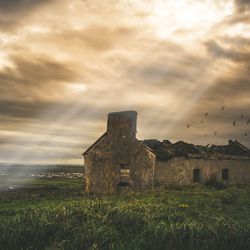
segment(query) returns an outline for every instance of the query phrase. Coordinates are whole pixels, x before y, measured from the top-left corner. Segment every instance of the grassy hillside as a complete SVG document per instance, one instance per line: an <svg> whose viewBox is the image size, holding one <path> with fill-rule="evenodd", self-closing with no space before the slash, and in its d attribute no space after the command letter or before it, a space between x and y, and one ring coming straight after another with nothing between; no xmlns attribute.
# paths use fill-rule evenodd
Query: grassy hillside
<svg viewBox="0 0 250 250"><path fill-rule="evenodd" d="M42 180L34 184L34 189L20 190L0 193L0 243L1 249L122 249L225 249L250 249L250 187L246 186L235 187L234 186L221 190L196 186L192 187L161 189L140 194L131 193L117 196L93 195L86 195L81 192L81 179L75 179L69 180L62 179L58 180Z"/></svg>

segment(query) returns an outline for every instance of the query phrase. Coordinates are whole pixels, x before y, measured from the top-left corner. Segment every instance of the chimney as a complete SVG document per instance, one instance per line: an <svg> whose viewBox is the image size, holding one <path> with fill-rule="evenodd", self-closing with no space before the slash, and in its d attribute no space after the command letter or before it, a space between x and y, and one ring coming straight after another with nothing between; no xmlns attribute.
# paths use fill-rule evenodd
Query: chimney
<svg viewBox="0 0 250 250"><path fill-rule="evenodd" d="M108 119L107 130L108 132L112 132L123 129L128 129L135 135L136 135L137 123L137 113L138 112L130 110L132 111L113 112L108 114Z"/></svg>

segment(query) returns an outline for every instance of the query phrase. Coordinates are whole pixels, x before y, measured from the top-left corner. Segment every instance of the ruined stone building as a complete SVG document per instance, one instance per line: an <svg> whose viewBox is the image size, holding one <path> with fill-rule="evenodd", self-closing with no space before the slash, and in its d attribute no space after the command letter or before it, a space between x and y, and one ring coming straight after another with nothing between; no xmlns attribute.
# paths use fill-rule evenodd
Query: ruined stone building
<svg viewBox="0 0 250 250"><path fill-rule="evenodd" d="M220 146L216 145L208 146L198 146L186 143L182 141L172 143L167 140L160 141L156 140L147 140L141 141L136 138L137 118L137 112L133 111L125 111L123 112L116 112L108 114L108 118L107 131L91 146L84 153L85 179L84 184L86 192L111 193L115 193L125 189L130 189L134 191L141 191L163 185L188 185L194 183L204 183L211 178L228 183L250 183L250 150L238 142L230 140L228 145Z"/></svg>

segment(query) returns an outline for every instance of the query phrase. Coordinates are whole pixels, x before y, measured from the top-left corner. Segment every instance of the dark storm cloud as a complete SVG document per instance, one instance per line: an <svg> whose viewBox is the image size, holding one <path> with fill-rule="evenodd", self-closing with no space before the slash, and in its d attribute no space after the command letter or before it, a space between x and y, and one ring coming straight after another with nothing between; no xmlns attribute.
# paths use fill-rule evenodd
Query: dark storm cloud
<svg viewBox="0 0 250 250"><path fill-rule="evenodd" d="M9 33L16 30L17 29L23 25L18 21L10 19L0 19L0 32L3 33Z"/></svg>
<svg viewBox="0 0 250 250"><path fill-rule="evenodd" d="M190 114L186 119L183 125L183 129L186 124L191 124L191 129L187 130L184 129L182 133L185 138L198 142L201 141L205 134L207 134L207 143L226 143L228 139L236 139L242 142L248 146L250 146L248 138L245 133L250 134L250 124L247 124L248 119L250 119L250 112L249 107L250 103L249 99L250 93L250 81L249 77L250 73L250 55L249 51L250 47L249 39L241 36L227 37L219 37L215 40L206 41L205 45L213 63L211 64L216 68L227 69L215 78L212 85L194 106ZM207 117L203 116L206 111L209 115ZM232 125L235 120L236 122L236 126ZM224 106L225 107L223 111L220 109ZM199 123L202 119L203 123ZM243 113L243 118L240 117ZM216 135L213 134L217 131Z"/></svg>
<svg viewBox="0 0 250 250"><path fill-rule="evenodd" d="M223 20L222 24L227 25L239 24L240 23L246 24L250 23L250 17L249 15L245 15L238 14L234 15L233 15L228 18L224 20Z"/></svg>
<svg viewBox="0 0 250 250"><path fill-rule="evenodd" d="M224 48L215 41L208 41L210 42L206 42L206 45L209 53L218 58L220 58L234 61L239 63L250 63L250 53L248 52L243 51L239 50L236 50L232 48L228 49Z"/></svg>
<svg viewBox="0 0 250 250"><path fill-rule="evenodd" d="M13 57L12 61L15 66L15 69L10 68L6 68L0 76L6 79L19 80L24 83L36 84L36 82L41 82L45 83L47 81L68 81L74 79L76 75L76 73L66 65L50 58L43 56L45 57L39 56L41 57L36 57L32 58L32 57L27 58L21 57Z"/></svg>
<svg viewBox="0 0 250 250"><path fill-rule="evenodd" d="M248 12L249 1L235 1L236 11L230 7L234 1L183 1L179 4L180 12L188 15L175 15L174 1L134 1L112 0L108 1L94 0L85 1L29 0L0 1L0 33L3 51L0 51L0 153L8 162L17 154L17 161L28 161L33 152L29 150L36 141L42 155L33 156L34 161L40 160L79 158L83 148L90 146L106 128L106 114L112 111L134 109L138 111L138 138L173 138L207 143L201 130L194 123L200 124L205 112L210 112L207 120L209 127L206 133L213 135L213 126L221 130L218 136L227 139L239 132L239 128L232 125L231 119L237 119L237 113L247 114L250 93L249 86L249 43L247 26L250 22ZM207 11L212 6L212 11L205 19L205 26L199 14L192 17L201 3ZM65 153L73 148L75 155ZM223 104L226 108L223 113L219 110ZM207 54L202 42L209 40L206 44ZM217 143L210 138L208 143ZM185 129L190 122L191 128ZM13 34L18 30L18 35ZM223 7L218 6L225 3Z"/></svg>
<svg viewBox="0 0 250 250"><path fill-rule="evenodd" d="M75 106L74 104L70 103L57 102L53 101L53 102L37 100L33 101L0 100L0 121L3 120L5 121L9 119L7 117L15 118L42 119L38 122L45 125L48 121L52 121L58 119L58 115L63 114L68 112L66 111L74 110ZM95 108L91 107L91 104L85 103L83 102L78 104L77 109L74 113L72 118L75 121L81 120L82 117L89 118L94 122L102 121L102 117L107 114L108 110L112 110L112 106L108 107L101 107ZM46 114L41 117L39 116L42 114ZM50 113L51 109L54 112Z"/></svg>
<svg viewBox="0 0 250 250"><path fill-rule="evenodd" d="M215 100L217 99L212 97L213 92L209 92L207 96L206 95L202 101L201 99L199 104L204 108L205 107L207 108L202 110L198 108L197 108L193 114L194 117L198 118L193 120L193 121L199 124L202 119L204 127L208 122L211 124L220 124L220 122L222 126L226 124L230 125L232 129L235 129L233 125L233 121L235 121L241 125L245 125L245 128L249 128L250 130L250 124L247 124L248 119L250 119L250 111L248 106L244 105L240 105L236 106L229 103L226 105L224 105L224 102L219 103L219 102ZM208 112L208 116L204 118L204 112ZM230 99L233 96L229 96ZM222 111L221 108L224 107ZM243 118L240 116L243 115Z"/></svg>
<svg viewBox="0 0 250 250"><path fill-rule="evenodd" d="M229 45L239 48L241 48L242 51L244 48L248 49L246 48L250 47L250 38L246 37L236 36L234 37L224 36L222 40L224 42L228 44Z"/></svg>
<svg viewBox="0 0 250 250"><path fill-rule="evenodd" d="M161 88L164 85L169 88L173 87L174 89L176 86L176 82L184 80L187 81L191 81L195 79L199 73L202 66L206 62L201 58L193 56L185 55L185 53L177 55L177 52L175 57L170 57L166 54L164 59L162 56L158 61L155 61L143 64L137 65L133 65L127 69L130 75L140 79L143 79L145 83L155 84L156 82ZM167 61L168 63L162 65L162 61Z"/></svg>
<svg viewBox="0 0 250 250"><path fill-rule="evenodd" d="M220 45L217 41L210 41L206 43L207 49L210 54L216 59L222 59L226 62L231 62L235 63L235 67L231 71L230 73L223 75L216 79L216 87L211 89L209 97L210 97L222 100L230 100L235 105L236 99L240 107L242 104L242 98L250 95L250 77L249 79L250 71L250 55L249 51L250 47L249 39L242 37L235 37L231 39L226 37L219 41L224 45Z"/></svg>
<svg viewBox="0 0 250 250"><path fill-rule="evenodd" d="M190 120L185 122L192 122L192 126L201 129L202 127L203 134L209 134L211 138L209 142L212 143L216 143L215 138L219 138L225 141L231 138L240 140L250 147L249 141L244 134L246 133L250 134L250 126L247 122L250 117L249 101L250 89L249 68L244 63L236 67L234 71L230 72L230 74L222 76L216 79L214 87L207 91L205 95L200 99L198 104L193 109ZM194 129L186 132L191 133L191 137L200 139ZM203 114L208 111L208 115L206 118ZM213 135L214 131L219 133L215 136ZM235 120L236 122L236 126L232 125ZM204 123L200 123L201 119ZM243 119L241 116L243 113Z"/></svg>
<svg viewBox="0 0 250 250"><path fill-rule="evenodd" d="M52 103L32 102L12 101L0 100L0 115L6 116L17 117L30 118L34 117L38 114L46 111L47 110L48 110L56 104Z"/></svg>
<svg viewBox="0 0 250 250"><path fill-rule="evenodd" d="M215 31L221 30L223 32L229 28L230 29L235 28L237 31L237 26L235 25L249 25L250 23L250 17L249 13L250 9L250 1L238 1L238 3L235 3L235 13L231 14L233 15L228 15L218 23L217 24L214 28L215 28ZM233 38L237 35L231 35L232 39ZM244 35L244 31L242 29L242 35ZM246 30L248 29L246 26Z"/></svg>
<svg viewBox="0 0 250 250"><path fill-rule="evenodd" d="M26 58L18 56L12 57L13 66L3 68L0 72L0 122L7 124L13 123L12 119L14 118L23 119L18 121L18 124L25 123L25 120L34 122L38 119L42 123L50 122L51 120L56 119L56 115L71 109L72 107L70 103L65 103L68 101L63 99L59 101L53 98L62 94L61 89L65 88L65 82L67 83L78 79L78 74L69 67L67 63L59 62L47 56L35 56L28 53ZM54 113L50 113L50 110L54 110ZM6 127L11 127L10 124Z"/></svg>
<svg viewBox="0 0 250 250"><path fill-rule="evenodd" d="M54 1L52 0L0 0L0 12L5 13L3 14L10 13L16 13L21 12L28 11L34 8L42 5Z"/></svg>
<svg viewBox="0 0 250 250"><path fill-rule="evenodd" d="M227 103L232 107L241 107L243 104L242 105L243 100L248 98L250 95L250 88L249 69L245 68L243 69L238 69L238 70L233 77L225 77L217 80L217 83L215 87L210 90L207 94L206 99L211 103L215 103L219 106L218 107L223 105L223 103ZM244 104L247 107L244 107L249 109L249 104Z"/></svg>
<svg viewBox="0 0 250 250"><path fill-rule="evenodd" d="M229 63L234 65L230 71L225 74L220 75L215 81L215 87L210 89L206 95L206 99L211 101L211 103L228 102L235 106L235 105L239 106L246 105L247 108L249 105L242 103L245 98L250 95L250 55L249 51L250 47L249 39L242 37L234 37L232 38L226 37L218 40L220 42L214 41L208 41L206 44L207 50L214 59L217 66L226 64L224 63ZM216 61L216 59L222 59L225 61Z"/></svg>
<svg viewBox="0 0 250 250"><path fill-rule="evenodd" d="M237 10L239 12L244 12L250 9L250 0L235 0L236 11Z"/></svg>
<svg viewBox="0 0 250 250"><path fill-rule="evenodd" d="M250 135L250 124L247 122L250 118L250 113L248 105L235 105L228 103L223 111L221 110L221 106L218 100L214 99L213 98L213 102L207 102L207 100L200 101L199 105L192 114L191 125L190 131L186 131L186 133L196 133L191 136L201 139L198 137L206 134L211 138L209 143L214 143L214 139L217 138L223 139L225 142L229 139L237 139L243 142L248 146L250 146L248 138L243 134L248 133L246 134ZM201 108L201 106L204 110L204 106L208 112L208 116L205 118ZM199 135L199 131L203 133L203 135ZM204 120L201 125L200 120ZM240 116L243 115L243 118ZM216 134L213 133L216 131ZM233 97L229 97L229 99Z"/></svg>
<svg viewBox="0 0 250 250"><path fill-rule="evenodd" d="M40 94L48 95L50 92L48 91L60 91L60 83L63 83L73 81L78 78L78 74L65 63L57 61L51 58L44 56L35 57L28 54L26 58L18 56L12 57L12 62L14 65L14 67L7 67L3 68L0 72L0 89L1 95L0 99L4 100L7 99L16 99L28 97L36 98Z"/></svg>
<svg viewBox="0 0 250 250"><path fill-rule="evenodd" d="M191 54L184 50L177 43L169 42L160 43L156 44L153 50L145 51L144 57L139 61L134 61L127 65L124 77L127 75L134 78L138 81L139 80L143 80L143 83L147 83L152 87L157 87L157 86L161 88L165 86L169 89L179 87L175 83L182 80L189 81L193 81L194 79L200 71L200 69L206 62L204 58Z"/></svg>

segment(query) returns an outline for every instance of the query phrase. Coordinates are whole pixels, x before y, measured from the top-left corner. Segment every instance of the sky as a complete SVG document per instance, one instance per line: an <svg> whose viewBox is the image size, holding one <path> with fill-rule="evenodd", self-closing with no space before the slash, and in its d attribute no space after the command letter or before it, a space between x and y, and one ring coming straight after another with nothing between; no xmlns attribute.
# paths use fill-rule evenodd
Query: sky
<svg viewBox="0 0 250 250"><path fill-rule="evenodd" d="M168 139L174 142L181 140L197 144L227 144L229 139L237 140L250 147L250 83L250 0L244 0L73 0L0 0L0 162L17 163L72 163L83 164L82 154L106 129L107 113L115 111L134 110L138 111L138 128L137 139Z"/></svg>

